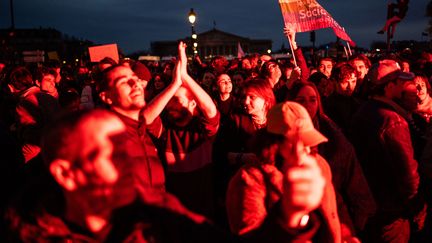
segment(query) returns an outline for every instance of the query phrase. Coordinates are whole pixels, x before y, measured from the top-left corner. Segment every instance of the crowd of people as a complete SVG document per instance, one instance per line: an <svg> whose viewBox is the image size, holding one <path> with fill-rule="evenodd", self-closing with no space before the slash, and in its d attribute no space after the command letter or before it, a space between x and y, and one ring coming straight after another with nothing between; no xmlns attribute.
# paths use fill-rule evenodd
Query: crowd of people
<svg viewBox="0 0 432 243"><path fill-rule="evenodd" d="M292 29L284 28L285 34L292 44L295 60L275 60L269 55L251 54L245 57L231 60L218 56L204 62L197 55L188 60L185 43L179 42L177 58L164 62L141 62L129 59L115 60L105 58L91 66L67 67L54 61L35 66L0 64L0 124L1 178L0 189L2 193L0 235L1 242L346 242L432 242L432 129L430 125L432 113L431 84L432 80L432 53L389 53L372 60L360 52L342 61L324 56L316 63L306 59Z"/></svg>

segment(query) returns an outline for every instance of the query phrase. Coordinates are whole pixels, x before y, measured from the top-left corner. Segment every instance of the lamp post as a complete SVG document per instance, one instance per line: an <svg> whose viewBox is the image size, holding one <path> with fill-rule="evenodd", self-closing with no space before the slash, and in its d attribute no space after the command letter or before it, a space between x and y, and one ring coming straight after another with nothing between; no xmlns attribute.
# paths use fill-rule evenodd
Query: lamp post
<svg viewBox="0 0 432 243"><path fill-rule="evenodd" d="M15 29L15 25L14 12L13 4L13 0L10 0L10 9L11 25L11 30L13 31Z"/></svg>
<svg viewBox="0 0 432 243"><path fill-rule="evenodd" d="M188 19L191 25L191 29L192 35L191 34L192 42L193 56L197 55L198 54L197 47L198 47L197 36L195 29L194 24L196 20L196 13L195 13L193 8L191 8L188 15Z"/></svg>

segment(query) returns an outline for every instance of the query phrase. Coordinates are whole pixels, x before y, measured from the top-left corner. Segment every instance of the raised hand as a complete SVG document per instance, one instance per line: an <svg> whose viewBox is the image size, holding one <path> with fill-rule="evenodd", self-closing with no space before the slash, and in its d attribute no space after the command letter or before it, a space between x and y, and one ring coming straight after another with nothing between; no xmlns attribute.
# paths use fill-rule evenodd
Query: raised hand
<svg viewBox="0 0 432 243"><path fill-rule="evenodd" d="M288 79L286 83L287 87L290 88L291 88L294 83L299 79L300 79L301 75L301 71L300 67L296 66L292 71L290 77L288 77Z"/></svg>
<svg viewBox="0 0 432 243"><path fill-rule="evenodd" d="M172 82L178 87L180 87L182 84L181 73L182 75L181 64L179 59L176 63L173 74Z"/></svg>
<svg viewBox="0 0 432 243"><path fill-rule="evenodd" d="M305 147L298 137L298 133L294 137L294 139L286 139L281 145L279 153L283 161L282 171L284 175L283 194L281 201L281 209L285 225L292 228L299 225L303 217L319 207L324 193L325 180L319 167L316 158L309 154L309 147Z"/></svg>
<svg viewBox="0 0 432 243"><path fill-rule="evenodd" d="M180 64L181 69L182 73L182 75L186 75L187 73L187 60L186 49L187 45L183 42L181 41L178 46L178 52Z"/></svg>
<svg viewBox="0 0 432 243"><path fill-rule="evenodd" d="M294 26L286 25L284 28L284 32L285 36L291 40L293 42L295 42L296 32Z"/></svg>

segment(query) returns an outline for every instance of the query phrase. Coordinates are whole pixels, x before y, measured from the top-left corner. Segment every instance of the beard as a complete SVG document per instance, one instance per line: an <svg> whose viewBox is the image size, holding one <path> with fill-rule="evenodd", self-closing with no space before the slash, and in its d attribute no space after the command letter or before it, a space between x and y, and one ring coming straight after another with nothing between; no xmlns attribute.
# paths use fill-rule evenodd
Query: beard
<svg viewBox="0 0 432 243"><path fill-rule="evenodd" d="M188 109L181 107L183 108L169 109L167 112L167 118L169 122L175 125L186 125L190 120L192 116L192 115L189 110L186 110Z"/></svg>
<svg viewBox="0 0 432 243"><path fill-rule="evenodd" d="M345 89L347 90L339 90L339 94L343 96L348 97L352 96L352 95L354 91L350 89Z"/></svg>
<svg viewBox="0 0 432 243"><path fill-rule="evenodd" d="M79 192L82 196L87 201L86 205L87 209L96 214L105 212L128 204L135 200L137 194L133 179L129 177L128 179L111 183L93 180L89 185L82 187Z"/></svg>

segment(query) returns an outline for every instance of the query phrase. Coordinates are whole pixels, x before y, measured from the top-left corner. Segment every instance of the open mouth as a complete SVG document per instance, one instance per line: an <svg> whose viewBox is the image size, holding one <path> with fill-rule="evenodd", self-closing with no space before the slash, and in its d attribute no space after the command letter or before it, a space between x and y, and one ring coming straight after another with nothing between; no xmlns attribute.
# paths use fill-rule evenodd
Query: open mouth
<svg viewBox="0 0 432 243"><path fill-rule="evenodd" d="M139 97L143 96L143 92L139 91L136 91L132 92L130 96L133 98Z"/></svg>
<svg viewBox="0 0 432 243"><path fill-rule="evenodd" d="M251 107L245 106L244 109L245 111L249 113L249 112L253 110Z"/></svg>

